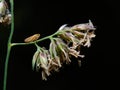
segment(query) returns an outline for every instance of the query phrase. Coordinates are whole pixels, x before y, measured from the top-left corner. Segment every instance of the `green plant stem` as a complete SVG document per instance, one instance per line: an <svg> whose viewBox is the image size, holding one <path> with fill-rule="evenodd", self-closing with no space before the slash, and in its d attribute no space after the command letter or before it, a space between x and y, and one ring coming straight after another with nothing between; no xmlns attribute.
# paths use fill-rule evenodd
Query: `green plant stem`
<svg viewBox="0 0 120 90"><path fill-rule="evenodd" d="M25 43L12 43L11 46L24 45L29 45L37 43L47 39L49 39L54 36L60 33L67 31L68 30L64 30L62 31L58 31L53 34L40 39L33 42Z"/></svg>
<svg viewBox="0 0 120 90"><path fill-rule="evenodd" d="M4 72L4 79L3 86L3 90L6 90L7 86L6 88L7 84L7 79L8 65L9 59L11 48L11 42L14 30L14 4L13 0L10 0L11 10L12 20L11 25L11 29L8 41L7 46L7 51L5 63Z"/></svg>
<svg viewBox="0 0 120 90"><path fill-rule="evenodd" d="M10 42L8 45L6 58L4 70L4 77L3 90L6 90L7 82L7 78L8 66L9 58L11 49Z"/></svg>

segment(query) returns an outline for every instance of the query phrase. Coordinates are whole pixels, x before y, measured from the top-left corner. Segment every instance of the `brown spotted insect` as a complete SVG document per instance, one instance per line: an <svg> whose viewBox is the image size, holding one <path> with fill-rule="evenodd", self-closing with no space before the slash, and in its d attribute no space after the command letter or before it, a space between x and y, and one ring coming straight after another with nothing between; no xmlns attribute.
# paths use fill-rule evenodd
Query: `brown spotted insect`
<svg viewBox="0 0 120 90"><path fill-rule="evenodd" d="M31 42L36 41L40 36L40 34L35 34L31 36L30 36L25 39L24 38L24 42L28 43Z"/></svg>

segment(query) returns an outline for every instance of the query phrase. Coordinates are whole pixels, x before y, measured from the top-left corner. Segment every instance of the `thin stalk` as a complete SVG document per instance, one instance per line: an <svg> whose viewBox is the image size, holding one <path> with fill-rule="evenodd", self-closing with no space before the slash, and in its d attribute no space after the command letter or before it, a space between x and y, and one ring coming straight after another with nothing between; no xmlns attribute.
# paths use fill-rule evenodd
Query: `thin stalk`
<svg viewBox="0 0 120 90"><path fill-rule="evenodd" d="M50 38L51 36L52 35L48 36L47 36L36 41L27 43L12 43L11 46L24 45L29 45L34 44L39 42Z"/></svg>
<svg viewBox="0 0 120 90"><path fill-rule="evenodd" d="M12 47L8 44L7 52L5 64L4 71L4 77L3 90L6 90L7 82L7 78L8 66L9 59L11 48Z"/></svg>
<svg viewBox="0 0 120 90"><path fill-rule="evenodd" d="M6 88L7 84L7 79L8 65L9 59L11 48L11 42L14 30L14 4L13 0L10 0L11 10L12 19L11 24L11 29L8 41L7 46L7 51L5 63L4 72L4 79L3 86L3 90L6 90L7 86Z"/></svg>
<svg viewBox="0 0 120 90"><path fill-rule="evenodd" d="M70 31L68 30L64 30L62 31L58 31L53 34L40 39L33 42L25 43L12 43L11 46L26 45L29 45L37 43L43 41L47 39L49 39L54 36L60 33L62 33L66 31Z"/></svg>

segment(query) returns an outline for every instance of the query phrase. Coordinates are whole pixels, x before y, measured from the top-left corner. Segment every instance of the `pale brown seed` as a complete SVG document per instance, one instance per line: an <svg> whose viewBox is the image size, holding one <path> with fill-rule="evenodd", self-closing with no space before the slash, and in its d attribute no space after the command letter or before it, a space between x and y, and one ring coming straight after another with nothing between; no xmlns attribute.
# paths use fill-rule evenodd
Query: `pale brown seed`
<svg viewBox="0 0 120 90"><path fill-rule="evenodd" d="M31 36L30 36L25 39L24 38L24 42L28 43L31 42L36 41L40 36L40 34L35 34Z"/></svg>

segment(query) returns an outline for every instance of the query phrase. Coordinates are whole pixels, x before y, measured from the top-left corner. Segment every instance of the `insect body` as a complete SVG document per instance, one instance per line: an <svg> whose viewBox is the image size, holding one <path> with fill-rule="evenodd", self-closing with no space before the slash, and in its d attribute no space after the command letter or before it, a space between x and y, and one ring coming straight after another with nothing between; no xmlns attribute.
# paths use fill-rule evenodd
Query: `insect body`
<svg viewBox="0 0 120 90"><path fill-rule="evenodd" d="M25 39L24 38L24 42L28 43L31 42L36 41L40 36L40 34L35 34L31 36L30 36Z"/></svg>

